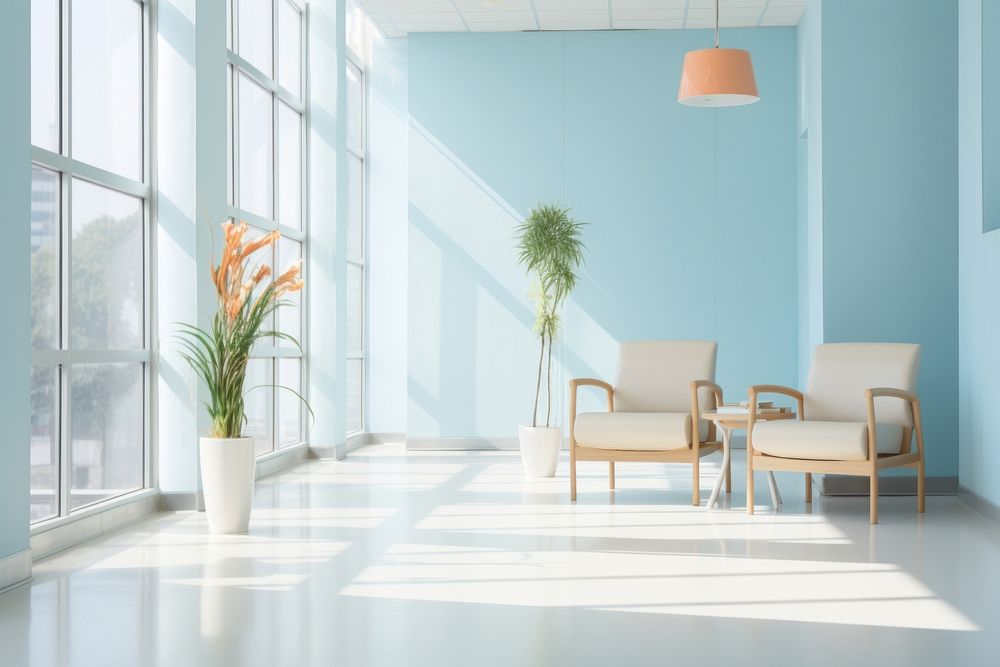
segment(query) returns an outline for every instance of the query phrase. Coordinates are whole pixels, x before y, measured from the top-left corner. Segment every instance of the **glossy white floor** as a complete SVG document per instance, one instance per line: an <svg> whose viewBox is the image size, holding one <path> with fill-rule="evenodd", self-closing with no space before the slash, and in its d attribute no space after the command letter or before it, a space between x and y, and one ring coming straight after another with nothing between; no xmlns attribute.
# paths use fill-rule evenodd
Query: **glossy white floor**
<svg viewBox="0 0 1000 667"><path fill-rule="evenodd" d="M810 513L803 502L801 476L778 476L785 504L779 513L770 512L763 478L755 518L743 512L742 458L736 458L734 509L691 508L687 468L652 464L619 464L617 493L607 492L606 464L582 463L580 502L569 504L565 461L556 480L525 482L516 453L406 453L396 445L364 448L344 462L312 462L259 483L249 536L209 537L203 514L161 514L112 535L36 563L34 583L0 596L0 663L7 665L322 665L786 664L957 665L994 664L1000 643L1000 529L951 497L929 497L926 516L917 517L914 498L883 498L878 527L867 523L867 499L818 499ZM717 471L711 458L704 468L703 500Z"/></svg>

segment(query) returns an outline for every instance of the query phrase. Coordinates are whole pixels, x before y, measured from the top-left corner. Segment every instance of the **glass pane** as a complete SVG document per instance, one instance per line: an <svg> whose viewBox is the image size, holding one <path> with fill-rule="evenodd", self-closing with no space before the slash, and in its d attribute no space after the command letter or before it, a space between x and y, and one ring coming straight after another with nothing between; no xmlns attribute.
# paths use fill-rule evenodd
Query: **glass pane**
<svg viewBox="0 0 1000 667"><path fill-rule="evenodd" d="M240 55L265 74L272 77L272 0L238 0L238 51Z"/></svg>
<svg viewBox="0 0 1000 667"><path fill-rule="evenodd" d="M143 201L137 198L74 178L72 182L72 227L70 309L70 347L76 349L142 349L143 277Z"/></svg>
<svg viewBox="0 0 1000 667"><path fill-rule="evenodd" d="M363 427L362 411L363 373L363 359L347 359L346 374L346 430L348 434L361 431Z"/></svg>
<svg viewBox="0 0 1000 667"><path fill-rule="evenodd" d="M300 398L296 393L301 394L302 390L301 373L301 360L296 358L283 358L278 360L278 389L279 447L285 447L297 444L302 441L302 403Z"/></svg>
<svg viewBox="0 0 1000 667"><path fill-rule="evenodd" d="M31 386L30 390L31 398L30 477L31 482L30 507L30 521L35 522L58 515L58 370L56 366L32 367Z"/></svg>
<svg viewBox="0 0 1000 667"><path fill-rule="evenodd" d="M364 57L364 39L366 23L365 17L358 3L353 0L348 0L346 7L346 21L345 25L347 44L350 49L359 57Z"/></svg>
<svg viewBox="0 0 1000 667"><path fill-rule="evenodd" d="M273 246L268 246L258 250L249 257L247 274L252 275L257 271L258 267L265 265L271 269L271 278L262 282L254 291L251 298L256 298L269 283L273 279L275 270L275 251ZM248 225L246 241L257 239L265 235L266 232L253 226ZM274 326L274 320L273 315L269 315L264 322L263 327L268 330L273 330Z"/></svg>
<svg viewBox="0 0 1000 667"><path fill-rule="evenodd" d="M71 92L72 156L80 160L136 180L142 180L142 125L143 111L142 88L142 5L134 0L106 0L100 3L89 0L72 0L72 61Z"/></svg>
<svg viewBox="0 0 1000 667"><path fill-rule="evenodd" d="M248 365L244 388L247 423L244 429L244 436L256 438L255 449L257 455L265 454L273 451L273 359L251 359Z"/></svg>
<svg viewBox="0 0 1000 667"><path fill-rule="evenodd" d="M364 251L363 243L364 233L364 164L362 160L349 153L348 190L348 215L347 242L347 257L355 259L362 259Z"/></svg>
<svg viewBox="0 0 1000 667"><path fill-rule="evenodd" d="M32 348L37 349L56 349L60 346L59 335L59 284L60 280L59 261L60 176L55 172L32 165L31 215L31 314Z"/></svg>
<svg viewBox="0 0 1000 667"><path fill-rule="evenodd" d="M279 52L278 57L278 83L301 98L301 60L302 56L301 15L297 9L286 0L279 0L278 19L279 32L278 37Z"/></svg>
<svg viewBox="0 0 1000 667"><path fill-rule="evenodd" d="M287 294L282 298L289 303L280 307L278 312L279 330L298 339L301 335L301 299L302 291ZM295 262L302 258L302 243L284 237L279 240L279 272L287 269ZM284 347L290 347L292 343L278 340L277 345Z"/></svg>
<svg viewBox="0 0 1000 667"><path fill-rule="evenodd" d="M272 98L269 92L256 84L244 75L239 74L239 109L238 132L239 168L239 207L270 219L272 204L271 182L272 178Z"/></svg>
<svg viewBox="0 0 1000 667"><path fill-rule="evenodd" d="M59 112L60 88L59 0L32 0L31 8L31 144L56 152L60 152L60 116Z"/></svg>
<svg viewBox="0 0 1000 667"><path fill-rule="evenodd" d="M302 190L302 182L301 169L302 165L301 136L302 119L300 114L283 103L279 103L278 122L279 141L278 146L278 223L297 229L301 228Z"/></svg>
<svg viewBox="0 0 1000 667"><path fill-rule="evenodd" d="M359 352L363 350L363 281L364 277L362 268L349 263L347 267L347 348L349 352Z"/></svg>
<svg viewBox="0 0 1000 667"><path fill-rule="evenodd" d="M354 65L349 64L347 68L347 139L349 148L359 152L363 151L363 93L361 79L361 73Z"/></svg>
<svg viewBox="0 0 1000 667"><path fill-rule="evenodd" d="M70 510L75 509L143 487L143 425L144 421L142 364L116 363L76 365L69 368L71 445L70 454Z"/></svg>

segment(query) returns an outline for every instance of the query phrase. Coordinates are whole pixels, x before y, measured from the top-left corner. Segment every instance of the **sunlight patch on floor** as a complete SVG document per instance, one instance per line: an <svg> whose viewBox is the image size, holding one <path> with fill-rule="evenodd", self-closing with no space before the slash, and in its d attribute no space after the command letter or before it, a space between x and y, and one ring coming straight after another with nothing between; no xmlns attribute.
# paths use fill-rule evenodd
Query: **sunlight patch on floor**
<svg viewBox="0 0 1000 667"><path fill-rule="evenodd" d="M979 629L971 621L897 566L886 564L752 558L661 553L514 550L406 544L390 548L380 564L367 567L340 594L361 597L480 604L582 608L631 612L673 614L967 631Z"/></svg>

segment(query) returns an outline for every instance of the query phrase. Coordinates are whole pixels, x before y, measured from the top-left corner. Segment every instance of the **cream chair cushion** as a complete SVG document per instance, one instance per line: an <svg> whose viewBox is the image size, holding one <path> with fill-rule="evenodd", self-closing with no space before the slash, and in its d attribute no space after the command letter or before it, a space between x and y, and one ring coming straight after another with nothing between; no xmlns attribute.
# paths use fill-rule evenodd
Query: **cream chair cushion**
<svg viewBox="0 0 1000 667"><path fill-rule="evenodd" d="M615 412L660 413L691 413L690 382L696 380L715 380L716 372L717 343L713 341L669 341L630 341L620 343L616 380L614 384ZM699 393L699 409L709 409L714 406L713 396L709 390L703 388Z"/></svg>
<svg viewBox="0 0 1000 667"><path fill-rule="evenodd" d="M663 451L690 447L691 441L691 413L596 412L577 414L574 430L574 438L579 446L602 449L619 450ZM701 423L701 441L706 440L708 428L707 423Z"/></svg>
<svg viewBox="0 0 1000 667"><path fill-rule="evenodd" d="M797 459L847 461L863 461L868 459L868 428L866 423L827 421L789 421L756 422L753 432L752 441L754 450L771 456ZM878 423L876 430L876 449L881 454L898 454L901 450L903 428L895 424Z"/></svg>
<svg viewBox="0 0 1000 667"><path fill-rule="evenodd" d="M891 343L834 343L817 345L814 353L805 395L805 420L867 422L867 403L864 393L867 388L886 387L916 392L916 386L920 346L915 344ZM908 427L912 426L912 418L908 404L898 399L882 397L875 399L877 421Z"/></svg>

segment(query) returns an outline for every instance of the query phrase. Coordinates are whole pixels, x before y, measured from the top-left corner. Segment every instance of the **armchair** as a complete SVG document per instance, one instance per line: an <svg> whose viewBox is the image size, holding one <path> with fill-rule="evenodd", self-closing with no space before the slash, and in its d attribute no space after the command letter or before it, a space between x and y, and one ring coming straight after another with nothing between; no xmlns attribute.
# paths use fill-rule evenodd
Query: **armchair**
<svg viewBox="0 0 1000 667"><path fill-rule="evenodd" d="M609 465L609 486L615 489L615 461L689 462L693 468L692 504L700 505L699 472L700 458L719 450L722 443L715 440L715 425L699 418L703 409L714 407L722 402L722 389L714 383L717 349L717 343L709 341L636 341L621 343L619 350L617 377L614 385L595 379L574 379L570 381L569 427L571 500L576 500L577 490L576 461L607 461ZM586 386L602 388L607 397L607 412L576 413L578 388Z"/></svg>
<svg viewBox="0 0 1000 667"><path fill-rule="evenodd" d="M799 420L756 422L756 414L751 410L747 430L747 513L754 514L753 470L805 472L807 501L812 502L812 473L864 476L870 477L870 523L878 522L878 475L880 470L895 467L913 467L917 473L917 511L923 513L925 506L924 444L919 400L915 393L920 347L914 344L876 343L819 344L814 352L806 393L775 385L756 385L749 388L750 405L757 406L759 394L777 393L797 400ZM915 434L917 452L910 451Z"/></svg>

